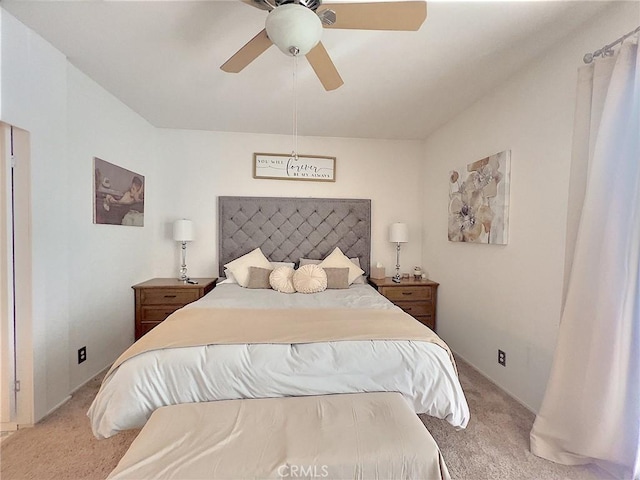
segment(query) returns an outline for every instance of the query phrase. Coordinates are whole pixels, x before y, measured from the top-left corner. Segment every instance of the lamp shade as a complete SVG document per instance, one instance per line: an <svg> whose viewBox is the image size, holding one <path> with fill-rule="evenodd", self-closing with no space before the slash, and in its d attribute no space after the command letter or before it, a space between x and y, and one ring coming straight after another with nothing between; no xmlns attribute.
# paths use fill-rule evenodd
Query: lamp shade
<svg viewBox="0 0 640 480"><path fill-rule="evenodd" d="M298 4L291 3L278 6L269 13L265 22L265 26L269 39L284 53L291 56L296 55L305 55L318 44L322 33L322 22L316 13L308 8Z"/></svg>
<svg viewBox="0 0 640 480"><path fill-rule="evenodd" d="M389 241L395 243L407 243L409 239L409 233L407 224L403 223L393 223L389 229Z"/></svg>
<svg viewBox="0 0 640 480"><path fill-rule="evenodd" d="M194 241L194 234L193 221L186 219L179 219L174 222L173 227L173 237L175 241L183 242Z"/></svg>

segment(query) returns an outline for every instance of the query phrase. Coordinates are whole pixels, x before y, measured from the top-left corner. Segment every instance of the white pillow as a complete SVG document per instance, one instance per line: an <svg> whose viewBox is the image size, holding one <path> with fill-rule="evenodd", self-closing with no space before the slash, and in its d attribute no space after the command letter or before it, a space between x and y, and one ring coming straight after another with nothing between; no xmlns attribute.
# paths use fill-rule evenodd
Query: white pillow
<svg viewBox="0 0 640 480"><path fill-rule="evenodd" d="M293 284L297 292L304 293L317 293L326 290L327 286L327 276L324 270L318 265L309 264L298 268L293 275Z"/></svg>
<svg viewBox="0 0 640 480"><path fill-rule="evenodd" d="M260 248L256 248L256 249L224 265L232 274L239 285L246 288L248 284L249 274L249 266L257 267L269 269L273 269L272 268L270 263L261 251Z"/></svg>
<svg viewBox="0 0 640 480"><path fill-rule="evenodd" d="M323 260L310 259L304 258L300 258L299 261L299 265L300 267L306 265L313 264L317 265L321 263L322 261Z"/></svg>
<svg viewBox="0 0 640 480"><path fill-rule="evenodd" d="M365 284L366 282L364 276L363 277L364 271L363 274L362 274L355 278L355 280L351 283L354 284ZM361 268L360 266L360 262L359 257L353 257L349 259L352 262L359 268Z"/></svg>
<svg viewBox="0 0 640 480"><path fill-rule="evenodd" d="M349 284L351 284L360 276L365 272L357 266L347 257L343 254L339 247L336 247L331 254L324 259L319 265L320 267L339 268L349 268Z"/></svg>
<svg viewBox="0 0 640 480"><path fill-rule="evenodd" d="M224 269L224 275L225 279L217 282L217 285L226 284L237 284L237 282L235 278L231 272L227 269Z"/></svg>
<svg viewBox="0 0 640 480"><path fill-rule="evenodd" d="M293 282L294 268L287 266L281 266L274 269L269 276L269 282L272 289L282 293L295 293L295 288Z"/></svg>
<svg viewBox="0 0 640 480"><path fill-rule="evenodd" d="M274 269L281 266L287 266L291 268L295 268L295 263L293 262L272 262L274 261L270 262L270 263L273 269Z"/></svg>

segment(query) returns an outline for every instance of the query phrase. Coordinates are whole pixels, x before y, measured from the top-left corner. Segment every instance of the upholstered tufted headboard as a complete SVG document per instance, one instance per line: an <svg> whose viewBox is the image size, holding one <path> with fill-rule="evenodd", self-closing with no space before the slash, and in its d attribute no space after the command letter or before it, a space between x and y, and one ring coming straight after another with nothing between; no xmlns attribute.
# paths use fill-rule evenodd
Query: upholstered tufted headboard
<svg viewBox="0 0 640 480"><path fill-rule="evenodd" d="M347 257L359 257L362 270L368 275L370 264L371 223L371 200L365 199L287 198L265 197L238 197L220 196L218 200L218 243L219 273L223 276L223 265L259 247L270 261L280 261L297 262L301 258L321 259L328 255L337 245Z"/></svg>

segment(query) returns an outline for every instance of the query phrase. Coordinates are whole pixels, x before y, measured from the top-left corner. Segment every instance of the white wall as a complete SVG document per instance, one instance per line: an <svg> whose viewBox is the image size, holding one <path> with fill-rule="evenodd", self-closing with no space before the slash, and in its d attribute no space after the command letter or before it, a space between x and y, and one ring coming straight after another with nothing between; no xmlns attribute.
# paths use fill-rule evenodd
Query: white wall
<svg viewBox="0 0 640 480"><path fill-rule="evenodd" d="M65 213L68 207L65 198L67 185L66 138L66 60L62 54L3 10L2 21L2 120L31 132L32 224L32 298L37 299L33 304L33 344L35 419L39 418L68 395L70 387L68 362L69 332L68 277L64 273L68 271L69 249L66 233L69 223Z"/></svg>
<svg viewBox="0 0 640 480"><path fill-rule="evenodd" d="M133 297L130 286L146 277L150 254L154 221L153 214L147 216L145 228L92 225L92 159L94 155L154 178L153 147L154 128L70 65L61 53L9 14L2 11L2 120L31 132L31 151L33 302L34 421L39 419L66 398L72 390L114 360L133 339ZM76 353L78 348L87 345L88 361L77 366ZM150 192L148 204L153 213L154 197Z"/></svg>
<svg viewBox="0 0 640 480"><path fill-rule="evenodd" d="M145 176L145 181L154 186L159 175L154 153L156 129L74 67L67 63L67 104L68 124L67 143L68 188L66 202L69 222L67 235L69 247L68 270L70 294L69 301L69 344L68 357L71 387L78 386L104 368L133 342L134 296L130 286L146 279L151 270L150 253L156 240L153 233L158 222L158 190L151 188L145 194L145 211L144 228L93 224L93 160L94 156ZM77 365L77 349L87 346L87 362Z"/></svg>
<svg viewBox="0 0 640 480"><path fill-rule="evenodd" d="M425 145L424 204L430 207L424 210L423 255L425 266L433 279L440 282L438 310L439 332L454 350L532 410L537 411L542 400L554 351L561 311L566 227L568 215L568 192L577 68L581 66L583 54L597 49L636 27L640 15L638 2L622 2L614 5L592 23L583 28L430 136ZM448 242L447 237L448 179L450 169L504 150L512 151L509 245L495 246ZM497 349L503 349L507 355L507 368L497 365Z"/></svg>
<svg viewBox="0 0 640 480"><path fill-rule="evenodd" d="M336 156L336 183L256 179L252 179L252 161L254 152L284 153L291 151L292 136L171 130L160 130L158 159L164 174L157 185L148 186L158 190L163 218L154 235L164 239L155 253L154 270L157 276L176 276L179 264L179 247L171 238L171 223L177 218L190 218L195 222L197 239L188 246L187 265L191 276L217 275L217 196L225 195L358 198L370 198L372 202L372 262L382 261L390 275L395 265L395 246L387 241L388 224L399 221L409 223L411 240L403 246L401 263L405 272L421 263L421 168L422 142L310 137L299 138L299 153Z"/></svg>

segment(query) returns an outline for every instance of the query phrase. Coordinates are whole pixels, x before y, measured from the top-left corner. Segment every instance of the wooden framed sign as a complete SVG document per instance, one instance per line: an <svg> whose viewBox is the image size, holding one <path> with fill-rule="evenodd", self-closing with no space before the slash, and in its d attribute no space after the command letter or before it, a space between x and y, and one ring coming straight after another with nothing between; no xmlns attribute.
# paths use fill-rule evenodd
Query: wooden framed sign
<svg viewBox="0 0 640 480"><path fill-rule="evenodd" d="M291 155L283 154L261 153L254 153L253 164L253 178L261 179L295 180L310 181L335 182L335 171L336 157L309 155L298 155L297 158Z"/></svg>

